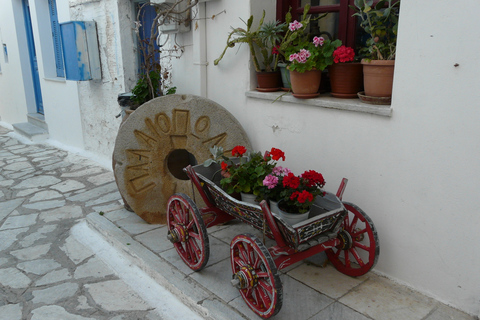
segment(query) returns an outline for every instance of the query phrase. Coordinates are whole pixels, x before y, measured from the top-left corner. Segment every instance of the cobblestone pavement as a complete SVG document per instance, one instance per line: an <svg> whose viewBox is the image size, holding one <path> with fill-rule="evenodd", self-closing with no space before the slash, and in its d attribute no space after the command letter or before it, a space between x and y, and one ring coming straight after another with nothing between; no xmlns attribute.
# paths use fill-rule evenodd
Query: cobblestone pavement
<svg viewBox="0 0 480 320"><path fill-rule="evenodd" d="M200 316L209 319L259 319L246 305L238 291L230 285L231 274L229 252L230 241L237 234L257 231L242 223L234 222L209 228L210 256L207 267L200 272L193 272L182 261L167 239L165 226L147 224L135 214L124 209L112 173L86 158L46 145L25 145L8 135L8 131L0 126L0 320L46 319L50 320L105 319L111 320L158 319L194 319ZM321 268L306 260L282 270L280 276L283 286L284 297L282 311L273 319L320 320L473 320L477 319L371 272L358 278L350 278L335 270L331 265ZM172 297L170 292L179 298Z"/></svg>
<svg viewBox="0 0 480 320"><path fill-rule="evenodd" d="M120 207L120 197L112 173L91 160L45 145L25 145L6 135L7 130L0 126L0 319L10 320L37 319L109 319L113 320L128 319L162 319L155 305L150 304L136 291L117 275L119 271L107 265L93 249L83 244L87 238L93 236L78 228L76 238L70 230L89 213ZM97 246L102 241L94 241Z"/></svg>

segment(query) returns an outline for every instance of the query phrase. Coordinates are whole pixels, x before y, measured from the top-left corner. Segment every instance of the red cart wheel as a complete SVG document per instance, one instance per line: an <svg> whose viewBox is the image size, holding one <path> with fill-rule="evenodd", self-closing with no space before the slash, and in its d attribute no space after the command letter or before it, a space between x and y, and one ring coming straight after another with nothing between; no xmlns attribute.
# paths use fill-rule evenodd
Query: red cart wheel
<svg viewBox="0 0 480 320"><path fill-rule="evenodd" d="M231 265L233 273L232 284L239 289L244 300L251 309L258 315L263 318L268 318L278 313L282 307L283 291L282 286L277 268L271 255L268 250L260 240L256 236L249 234L238 235L232 240L230 248Z"/></svg>
<svg viewBox="0 0 480 320"><path fill-rule="evenodd" d="M176 193L169 198L167 210L168 239L172 242L179 255L186 264L194 271L199 271L205 267L209 258L209 240L205 225L201 215L197 207L190 197L182 193Z"/></svg>
<svg viewBox="0 0 480 320"><path fill-rule="evenodd" d="M342 228L338 235L341 241L340 245L334 248L326 250L327 257L338 271L350 276L357 277L363 275L375 266L378 259L380 249L377 232L373 223L366 213L354 204L343 202L344 206L348 210L348 214L346 215L342 224Z"/></svg>

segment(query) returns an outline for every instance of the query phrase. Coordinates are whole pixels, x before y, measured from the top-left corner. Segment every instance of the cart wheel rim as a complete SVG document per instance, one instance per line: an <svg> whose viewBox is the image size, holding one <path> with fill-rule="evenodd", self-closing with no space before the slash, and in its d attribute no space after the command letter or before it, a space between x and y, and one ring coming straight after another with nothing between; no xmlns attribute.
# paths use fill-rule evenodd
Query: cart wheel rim
<svg viewBox="0 0 480 320"><path fill-rule="evenodd" d="M209 240L204 222L195 203L185 194L173 194L169 200L167 210L167 224L171 241L182 260L194 271L198 271L204 268L208 262L209 254Z"/></svg>
<svg viewBox="0 0 480 320"><path fill-rule="evenodd" d="M268 318L276 314L280 311L282 305L283 291L278 271L273 259L268 251L261 241L255 236L247 234L237 236L231 241L230 251L231 265L234 276L233 277L239 279L245 279L243 282L240 280L239 289L240 293L247 304L256 314L263 318Z"/></svg>
<svg viewBox="0 0 480 320"><path fill-rule="evenodd" d="M352 203L343 203L348 212L343 221L341 227L339 234L340 245L335 248L326 250L326 254L331 262L338 271L350 276L357 277L365 274L374 267L377 262L380 248L377 232L373 223L366 213Z"/></svg>

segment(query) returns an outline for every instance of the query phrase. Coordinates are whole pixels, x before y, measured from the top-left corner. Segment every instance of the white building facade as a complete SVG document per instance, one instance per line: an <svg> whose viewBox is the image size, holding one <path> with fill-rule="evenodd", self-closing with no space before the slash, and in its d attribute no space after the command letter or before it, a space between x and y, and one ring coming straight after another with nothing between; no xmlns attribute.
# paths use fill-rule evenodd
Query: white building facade
<svg viewBox="0 0 480 320"><path fill-rule="evenodd" d="M480 20L476 17L475 0L467 0L457 7L446 1L424 1L402 0L392 105L382 107L360 106L338 99L318 98L313 101L293 100L272 102L268 95L255 93L256 82L246 46L229 50L218 66L212 64L223 50L231 26L238 26L252 14L259 18L264 8L268 19L275 19L276 0L214 0L198 5L195 22L190 31L170 37L185 49L183 57L172 60L172 80L179 93L200 95L219 103L232 113L243 126L256 150L279 148L286 152L286 165L297 173L312 169L322 172L327 182L326 189L334 192L343 177L350 179L343 199L358 204L372 218L379 233L381 252L376 271L470 314L480 316L480 252L477 247L480 242L480 199L476 194L480 188L480 126L480 88L478 55L480 51ZM133 24L133 3L129 0L56 0L59 23L73 20L96 21L102 76L101 80L72 81L56 76L48 6L48 0L29 0L32 28L45 121L50 139L106 157L112 154L120 119L114 118L120 110L116 101L118 94L131 90L135 82L136 58ZM28 116L37 114L23 4L23 0L0 0L0 41L3 49L0 55L0 122L7 126L30 121Z"/></svg>

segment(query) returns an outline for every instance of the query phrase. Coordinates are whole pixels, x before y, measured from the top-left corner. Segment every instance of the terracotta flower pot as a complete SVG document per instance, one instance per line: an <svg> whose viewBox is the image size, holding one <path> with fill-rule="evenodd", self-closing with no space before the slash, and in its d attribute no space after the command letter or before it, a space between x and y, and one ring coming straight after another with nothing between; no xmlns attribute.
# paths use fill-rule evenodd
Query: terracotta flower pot
<svg viewBox="0 0 480 320"><path fill-rule="evenodd" d="M263 92L268 92L277 91L280 89L281 85L281 76L279 71L274 71L276 72L258 72L256 73L257 77L257 81L258 85L257 90Z"/></svg>
<svg viewBox="0 0 480 320"><path fill-rule="evenodd" d="M371 97L391 97L392 93L393 84L394 68L395 60L372 60L368 61L364 59L362 61L364 77L364 81L365 95Z"/></svg>
<svg viewBox="0 0 480 320"><path fill-rule="evenodd" d="M363 67L361 63L347 62L349 63L336 63L328 67L329 74L331 86L331 95L338 98L357 98L357 93L362 91L363 85Z"/></svg>
<svg viewBox="0 0 480 320"><path fill-rule="evenodd" d="M312 70L301 73L296 71L290 71L290 75L291 85L294 97L299 98L313 98L318 96L319 94L318 92L320 85L322 73L320 70Z"/></svg>

